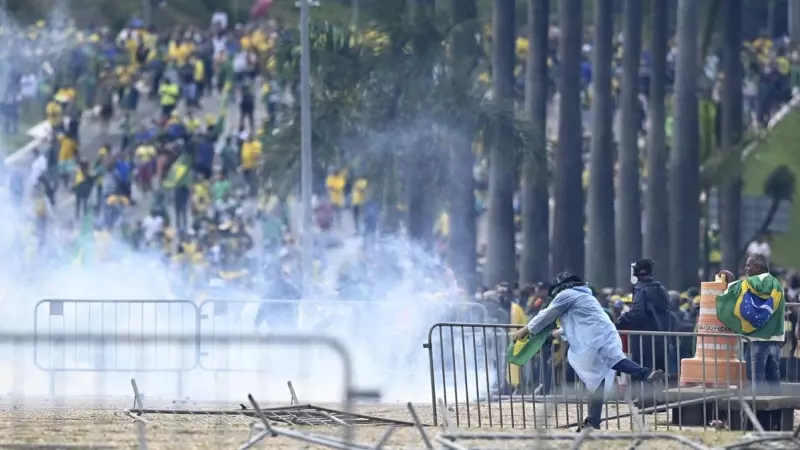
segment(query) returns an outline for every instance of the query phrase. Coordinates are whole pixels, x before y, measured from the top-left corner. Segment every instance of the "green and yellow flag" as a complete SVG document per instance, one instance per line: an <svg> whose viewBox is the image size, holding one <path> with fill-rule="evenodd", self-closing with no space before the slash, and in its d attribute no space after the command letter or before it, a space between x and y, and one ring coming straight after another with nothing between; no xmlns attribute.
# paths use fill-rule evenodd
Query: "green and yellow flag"
<svg viewBox="0 0 800 450"><path fill-rule="evenodd" d="M191 176L189 156L185 153L182 153L178 158L171 166L167 176L163 183L163 187L169 189L173 189L179 186L188 186L191 182Z"/></svg>
<svg viewBox="0 0 800 450"><path fill-rule="evenodd" d="M716 306L718 319L735 333L762 339L769 339L773 337L783 335L785 305L782 287L778 279L768 273L753 276L731 283L723 294L717 297Z"/></svg>
<svg viewBox="0 0 800 450"><path fill-rule="evenodd" d="M529 362L541 349L556 326L555 321L538 333L534 335L530 335L524 339L514 341L509 344L506 355L508 363L519 366L523 366Z"/></svg>

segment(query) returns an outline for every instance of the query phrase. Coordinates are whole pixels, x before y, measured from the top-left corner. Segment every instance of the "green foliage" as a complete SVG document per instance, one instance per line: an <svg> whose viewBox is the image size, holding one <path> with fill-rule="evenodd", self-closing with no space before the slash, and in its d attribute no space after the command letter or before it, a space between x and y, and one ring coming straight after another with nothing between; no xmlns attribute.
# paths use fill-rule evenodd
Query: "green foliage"
<svg viewBox="0 0 800 450"><path fill-rule="evenodd" d="M329 168L348 164L376 181L388 179L387 172L395 165L396 157L418 152L424 161L446 161L448 147L453 139L474 139L479 130L488 128L501 119L511 124L514 136L512 148L504 149L513 158L532 157L546 165L546 155L525 151L533 146L527 145L540 133L514 103L500 104L486 100L487 87L476 80L481 66L466 67L449 57L450 42L456 32L445 18L431 11L409 11L403 2L391 2L369 9L369 26L358 34L336 23L316 21L310 26L311 58L312 133L315 173L322 174ZM266 149L271 174L282 173L294 178L299 172L299 102L296 103L291 126L280 132ZM280 78L294 88L299 88L299 35L279 48L276 61ZM440 173L432 173L435 184L444 180ZM470 130L471 136L452 136L465 130Z"/></svg>

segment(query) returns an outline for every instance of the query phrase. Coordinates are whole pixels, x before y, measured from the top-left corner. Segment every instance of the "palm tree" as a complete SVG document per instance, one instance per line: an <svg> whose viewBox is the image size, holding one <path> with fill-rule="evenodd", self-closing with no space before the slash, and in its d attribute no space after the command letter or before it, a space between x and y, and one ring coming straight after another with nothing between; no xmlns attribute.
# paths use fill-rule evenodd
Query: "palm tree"
<svg viewBox="0 0 800 450"><path fill-rule="evenodd" d="M665 102L669 12L669 0L651 0L651 52L650 97L648 101L649 130L648 137L647 172L647 186L645 206L645 215L644 254L655 260L659 265L659 276L663 283L670 284L668 205L668 190L667 163L668 157L665 128L666 117Z"/></svg>
<svg viewBox="0 0 800 450"><path fill-rule="evenodd" d="M528 157L523 160L521 189L522 209L522 233L523 247L521 256L520 285L538 282L548 279L550 275L549 196L547 167ZM533 152L538 153L546 153L546 129L548 94L548 66L549 16L550 0L528 0L528 28L529 50L527 57L525 88L525 109L537 132Z"/></svg>
<svg viewBox="0 0 800 450"><path fill-rule="evenodd" d="M721 180L720 199L720 220L722 267L733 270L739 266L739 249L741 245L741 196L742 186L739 144L742 138L743 126L742 104L743 100L742 85L743 70L741 61L742 41L742 0L728 0L723 3L724 22L722 43L723 49L722 61L724 77L722 89L722 123L721 144L723 151L736 154L731 169Z"/></svg>
<svg viewBox="0 0 800 450"><path fill-rule="evenodd" d="M450 228L447 250L447 258L455 274L469 294L473 293L476 287L476 251L477 239L473 169L475 159L472 146L475 135L475 124L465 120L457 125L457 132L449 143L449 184L448 189ZM477 9L476 0L452 0L452 12L454 27L452 65L456 69L453 79L455 91L460 91L462 96L468 96L472 79L470 74L477 61L477 44L474 37L476 27Z"/></svg>
<svg viewBox="0 0 800 450"><path fill-rule="evenodd" d="M592 99L592 136L590 152L589 179L587 214L588 229L587 248L586 277L594 284L600 286L615 286L614 195L614 144L612 122L614 108L611 83L613 54L614 0L597 0L594 10L594 25Z"/></svg>
<svg viewBox="0 0 800 450"><path fill-rule="evenodd" d="M490 136L491 147L489 157L488 241L486 264L484 271L484 283L488 286L517 279L516 272L515 228L513 206L513 199L516 182L516 159L514 155L512 132L512 124L504 117L499 117L494 121ZM516 33L514 0L494 0L493 5L492 56L492 100L497 109L513 111L515 48Z"/></svg>
<svg viewBox="0 0 800 450"><path fill-rule="evenodd" d="M625 0L623 15L624 19L623 70L621 92L619 170L617 176L617 195L618 203L616 211L617 241L617 286L624 286L630 277L627 268L629 264L642 257L641 199L639 179L640 164L638 140L639 120L639 66L641 53L642 25L642 0Z"/></svg>
<svg viewBox="0 0 800 450"><path fill-rule="evenodd" d="M560 65L557 85L560 97L558 137L558 146L555 156L554 191L555 206L554 211L554 233L553 270L557 272L568 270L574 273L583 275L584 257L584 204L582 182L583 163L582 156L583 142L580 97L581 86L580 71L582 40L583 5L582 0L560 0L559 11L560 32L559 55Z"/></svg>
<svg viewBox="0 0 800 450"><path fill-rule="evenodd" d="M700 191L699 160L698 100L697 96L698 60L698 2L694 0L678 0L678 56L676 64L675 95L675 145L670 155L669 187L670 229L670 246L671 288L683 290L696 284L698 276L700 215L699 195Z"/></svg>

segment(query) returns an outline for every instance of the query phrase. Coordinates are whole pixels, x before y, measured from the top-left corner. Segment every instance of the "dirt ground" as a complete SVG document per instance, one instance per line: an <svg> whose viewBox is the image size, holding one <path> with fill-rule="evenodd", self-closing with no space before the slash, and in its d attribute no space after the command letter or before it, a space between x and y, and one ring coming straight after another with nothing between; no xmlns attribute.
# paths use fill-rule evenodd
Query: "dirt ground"
<svg viewBox="0 0 800 450"><path fill-rule="evenodd" d="M122 408L114 409L87 405L64 407L27 405L23 407L5 406L0 410L0 427L4 430L0 438L0 447L6 444L71 445L81 448L136 448L139 441L138 427ZM253 419L242 416L213 416L205 415L145 414L144 437L148 449L208 449L239 448L251 435ZM477 427L478 413L477 405L471 407L469 415L464 407L458 408L461 432L484 432L535 435L534 416L550 416L549 433L574 434L574 428L562 428L575 419L578 410L570 411L562 405L558 413L547 411L531 411L531 404L526 405L526 413L522 413L522 405L514 405L514 409L506 407L501 415L499 409L484 406L481 410L481 428ZM665 413L660 416L645 416L646 427L649 431L685 436L711 447L734 441L742 436L742 432L678 428L669 424ZM383 448L425 448L419 432L413 427L397 427ZM392 419L412 421L406 405L358 405L355 412ZM351 427L355 443L371 447L378 442L389 427L385 426L360 425ZM493 441L482 439L478 440L458 440L459 444L469 448L501 448L505 449L530 448L530 441L512 440ZM326 448L283 436L265 438L256 448L307 449ZM316 435L341 437L345 426L284 426L280 429ZM588 442L580 448L609 450L628 448L632 441L603 442ZM685 448L676 442L665 440L654 440L643 444L640 448L676 449ZM429 426L434 422L430 405L419 405L416 409L421 421ZM609 431L630 429L628 419L609 422ZM427 433L436 448L440 448L433 438L444 429L430 426L426 427ZM549 441L539 448L565 448L569 443L565 441ZM493 409L493 428L487 427L489 410ZM447 415L455 422L455 407ZM514 429L510 428L512 411L515 416ZM206 409L192 405L177 408ZM234 409L237 405L229 405L218 409ZM561 429L554 422L558 416ZM503 429L498 423L503 416Z"/></svg>

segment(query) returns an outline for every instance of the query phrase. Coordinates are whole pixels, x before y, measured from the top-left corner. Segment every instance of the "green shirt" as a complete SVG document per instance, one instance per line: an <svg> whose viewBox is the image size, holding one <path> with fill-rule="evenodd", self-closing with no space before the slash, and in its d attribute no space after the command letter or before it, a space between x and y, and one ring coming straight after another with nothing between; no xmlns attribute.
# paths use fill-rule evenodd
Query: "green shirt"
<svg viewBox="0 0 800 450"><path fill-rule="evenodd" d="M212 189L212 193L214 201L221 201L230 189L230 182L227 180L218 180L213 183Z"/></svg>

